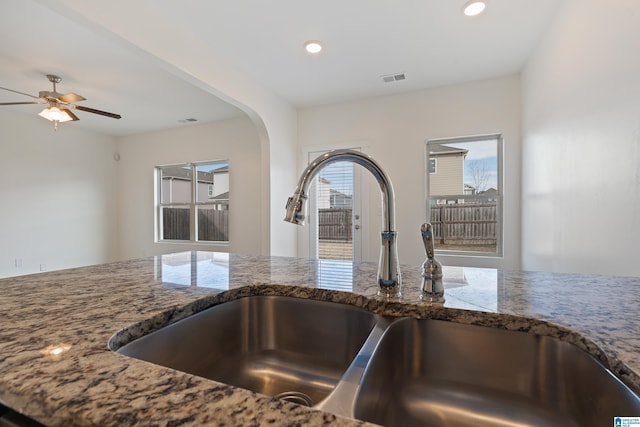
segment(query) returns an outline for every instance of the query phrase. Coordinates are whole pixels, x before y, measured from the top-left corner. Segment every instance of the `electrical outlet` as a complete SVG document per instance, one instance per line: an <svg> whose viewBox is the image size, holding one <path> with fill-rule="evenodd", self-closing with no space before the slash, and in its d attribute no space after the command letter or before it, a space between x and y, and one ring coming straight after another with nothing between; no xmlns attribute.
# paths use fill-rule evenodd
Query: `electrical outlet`
<svg viewBox="0 0 640 427"><path fill-rule="evenodd" d="M40 271L46 271L46 264L40 264Z"/></svg>
<svg viewBox="0 0 640 427"><path fill-rule="evenodd" d="M14 264L16 268L18 268L22 267L22 259L20 258L16 258L15 260L15 264Z"/></svg>

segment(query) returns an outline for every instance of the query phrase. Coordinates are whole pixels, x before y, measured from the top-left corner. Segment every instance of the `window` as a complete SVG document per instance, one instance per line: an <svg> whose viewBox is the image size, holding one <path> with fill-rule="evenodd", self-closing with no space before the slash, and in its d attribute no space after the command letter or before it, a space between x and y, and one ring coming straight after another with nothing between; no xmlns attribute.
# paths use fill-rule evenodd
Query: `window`
<svg viewBox="0 0 640 427"><path fill-rule="evenodd" d="M502 256L502 139L500 135L485 135L483 136L432 140L427 142L426 176L427 182L427 221L432 223L435 231L435 250L468 255ZM435 168L437 162L437 174Z"/></svg>
<svg viewBox="0 0 640 427"><path fill-rule="evenodd" d="M437 158L433 157L435 158L429 158L428 161L429 168L428 173L431 174L435 174L437 171Z"/></svg>
<svg viewBox="0 0 640 427"><path fill-rule="evenodd" d="M158 194L157 212L158 240L165 241L221 242L228 242L229 196L229 163L225 161L212 161L161 166L156 167Z"/></svg>

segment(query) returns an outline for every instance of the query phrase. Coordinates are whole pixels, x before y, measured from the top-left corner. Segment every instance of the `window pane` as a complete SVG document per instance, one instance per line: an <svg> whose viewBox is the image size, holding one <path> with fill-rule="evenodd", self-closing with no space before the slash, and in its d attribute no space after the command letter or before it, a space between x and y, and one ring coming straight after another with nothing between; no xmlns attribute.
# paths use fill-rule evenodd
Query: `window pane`
<svg viewBox="0 0 640 427"><path fill-rule="evenodd" d="M197 209L198 233L198 241L211 241L226 242L229 240L228 231L228 225L229 213L227 200L221 200L216 204L198 205Z"/></svg>
<svg viewBox="0 0 640 427"><path fill-rule="evenodd" d="M431 206L431 217L430 221L433 225L435 238L434 243L435 249L459 251L484 252L497 253L497 222L496 218L498 205L495 201L482 203L469 200L464 203L442 204Z"/></svg>
<svg viewBox="0 0 640 427"><path fill-rule="evenodd" d="M197 202L208 202L221 199L225 200L229 200L229 163L225 161L219 161L208 163L201 163L196 166L196 170L198 178L196 191L197 197Z"/></svg>
<svg viewBox="0 0 640 427"><path fill-rule="evenodd" d="M190 240L190 209L187 207L162 207L162 238L165 240Z"/></svg>
<svg viewBox="0 0 640 427"><path fill-rule="evenodd" d="M499 214L501 203L501 197L498 143L500 139L496 137L487 139L429 142L428 200L430 215L428 219L434 227L436 249L474 252L497 253L500 230ZM437 169L432 167L437 161Z"/></svg>
<svg viewBox="0 0 640 427"><path fill-rule="evenodd" d="M192 191L191 188L191 181L192 173L190 165L178 165L174 166L168 166L160 168L161 180L161 204L180 203L190 203Z"/></svg>
<svg viewBox="0 0 640 427"><path fill-rule="evenodd" d="M353 185L354 164L350 162L336 162L327 166L320 171L316 184L318 216L318 257L322 259L353 260L353 255L352 217L353 213Z"/></svg>

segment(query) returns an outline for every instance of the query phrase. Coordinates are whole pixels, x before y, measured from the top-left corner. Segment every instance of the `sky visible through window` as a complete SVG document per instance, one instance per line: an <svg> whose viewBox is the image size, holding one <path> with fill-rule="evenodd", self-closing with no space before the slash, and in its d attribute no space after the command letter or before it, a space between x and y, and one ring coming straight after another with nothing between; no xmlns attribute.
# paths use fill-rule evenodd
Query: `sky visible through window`
<svg viewBox="0 0 640 427"><path fill-rule="evenodd" d="M197 167L198 171L205 172L210 172L223 168L228 167L228 163L226 162L221 162L220 161L210 164L198 164Z"/></svg>
<svg viewBox="0 0 640 427"><path fill-rule="evenodd" d="M484 141L478 141L459 143L448 143L445 145L449 146L469 150L464 162L464 183L473 187L480 191L484 191L491 188L498 189L497 156L497 139L491 139Z"/></svg>

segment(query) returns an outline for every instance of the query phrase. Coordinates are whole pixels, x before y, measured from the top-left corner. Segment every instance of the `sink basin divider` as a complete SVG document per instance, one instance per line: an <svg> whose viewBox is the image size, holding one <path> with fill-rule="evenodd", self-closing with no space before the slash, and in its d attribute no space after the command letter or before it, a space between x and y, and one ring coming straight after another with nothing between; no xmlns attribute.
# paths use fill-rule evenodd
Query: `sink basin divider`
<svg viewBox="0 0 640 427"><path fill-rule="evenodd" d="M360 350L332 392L313 408L316 409L352 418L354 418L355 410L355 403L362 381L363 376L372 356L390 325L399 318L388 318L379 316L372 330L362 346Z"/></svg>

